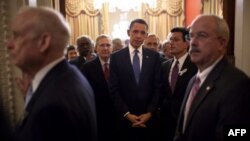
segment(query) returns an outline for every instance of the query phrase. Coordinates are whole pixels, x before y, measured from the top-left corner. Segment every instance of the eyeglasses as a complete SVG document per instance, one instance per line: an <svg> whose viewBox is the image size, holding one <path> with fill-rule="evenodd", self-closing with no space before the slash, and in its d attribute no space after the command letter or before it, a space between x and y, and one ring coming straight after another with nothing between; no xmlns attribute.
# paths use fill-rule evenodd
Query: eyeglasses
<svg viewBox="0 0 250 141"><path fill-rule="evenodd" d="M207 39L212 37L207 34L208 33L203 32L199 32L196 34L191 33L186 35L185 38L187 41L192 41L190 40L196 39L202 41L203 41ZM220 38L220 36L216 36L215 38Z"/></svg>

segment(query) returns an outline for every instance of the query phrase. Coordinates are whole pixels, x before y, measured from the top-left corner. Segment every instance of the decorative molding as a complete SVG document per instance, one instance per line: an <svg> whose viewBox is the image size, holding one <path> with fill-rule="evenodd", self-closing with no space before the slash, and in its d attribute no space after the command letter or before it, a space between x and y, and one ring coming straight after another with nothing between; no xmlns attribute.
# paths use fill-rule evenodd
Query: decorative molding
<svg viewBox="0 0 250 141"><path fill-rule="evenodd" d="M172 16L179 16L183 13L182 2L184 1L180 0L161 0L157 1L157 8L150 8L148 4L145 5L146 10L145 12L152 16L159 16L160 14L165 12Z"/></svg>
<svg viewBox="0 0 250 141"><path fill-rule="evenodd" d="M96 16L100 14L100 10L94 10L93 6L93 2L91 1L73 0L66 0L65 2L66 12L68 15L73 17L77 16L82 13L84 13L89 16L93 16L92 17Z"/></svg>
<svg viewBox="0 0 250 141"><path fill-rule="evenodd" d="M5 45L6 41L7 43L8 33L8 21L7 16L8 18L7 6L9 1L7 0L1 0L0 3L0 15L1 19L0 24L1 25L0 28L1 33L0 34L0 69L0 92L1 90L0 97L2 99L0 99L3 104L4 111L7 115L11 122L12 126L14 126L15 120L15 110L13 93L13 89L12 76L9 59Z"/></svg>

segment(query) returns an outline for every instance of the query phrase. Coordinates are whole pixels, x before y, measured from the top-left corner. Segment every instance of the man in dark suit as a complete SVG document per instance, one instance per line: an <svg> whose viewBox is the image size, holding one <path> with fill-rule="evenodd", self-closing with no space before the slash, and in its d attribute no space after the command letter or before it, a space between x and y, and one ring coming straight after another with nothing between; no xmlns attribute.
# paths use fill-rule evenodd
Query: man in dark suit
<svg viewBox="0 0 250 141"><path fill-rule="evenodd" d="M78 37L76 43L77 41L77 49L79 53L79 56L71 60L70 63L76 65L79 70L81 70L85 62L89 60L88 59L87 56L91 55L92 50L93 46L92 40L90 39L91 38L85 35L83 35Z"/></svg>
<svg viewBox="0 0 250 141"><path fill-rule="evenodd" d="M127 32L130 38L130 42L129 46L122 49L116 52L111 55L110 66L110 90L111 94L117 113L119 121L119 132L120 140L131 141L143 141L152 139L153 130L153 126L155 123L155 112L157 108L158 104L159 97L161 89L161 79L160 58L159 53L142 47L143 41L147 35L148 29L148 25L144 20L140 19L134 19L131 23L129 28Z"/></svg>
<svg viewBox="0 0 250 141"><path fill-rule="evenodd" d="M11 122L9 117L7 113L8 113L7 110L8 110L4 104L4 100L1 96L0 105L0 140L3 141L11 141L11 132L12 134L11 126L12 128L11 123Z"/></svg>
<svg viewBox="0 0 250 141"><path fill-rule="evenodd" d="M99 35L96 39L96 49L98 56L98 57L93 60L86 63L84 65L82 69L82 72L86 77L90 83L94 91L96 107L97 118L98 128L98 141L116 141L115 127L116 125L115 110L109 94L108 80L109 70L109 61L110 53L112 52L112 48L111 44L112 44L110 37L106 35Z"/></svg>
<svg viewBox="0 0 250 141"><path fill-rule="evenodd" d="M171 28L171 33L169 35L170 47L170 52L175 57L163 63L163 89L164 87L163 96L163 103L160 109L160 121L162 139L165 140L173 140L176 128L179 112L185 93L186 88L189 81L196 73L197 71L197 67L192 63L188 54L189 41L186 41L185 37L188 33L186 29L182 27L176 27L172 29ZM175 73L173 72L176 62L178 62L178 72L177 76L173 75ZM170 82L175 80L171 77L177 77L174 82ZM171 86L171 85L175 85L176 86Z"/></svg>
<svg viewBox="0 0 250 141"><path fill-rule="evenodd" d="M227 128L239 128L250 125L250 79L244 73L228 63L225 57L226 49L229 39L229 30L226 21L219 17L214 15L200 15L192 22L189 35L190 43L190 53L191 61L197 65L198 69L198 73L191 79L187 88L180 114L176 133L175 140L186 141L221 141L230 139ZM237 140L242 138L233 137Z"/></svg>
<svg viewBox="0 0 250 141"><path fill-rule="evenodd" d="M69 64L64 57L64 52L70 37L69 27L61 14L49 8L38 8L26 7L20 11L14 20L11 29L13 36L9 41L7 46L13 63L19 67L23 72L31 77L31 84L25 99L25 110L23 120L17 128L14 134L14 140L19 141L53 141L57 140L64 141L80 141L84 140L91 141L95 141L97 133L94 97L92 89L85 77L81 73L77 68Z"/></svg>

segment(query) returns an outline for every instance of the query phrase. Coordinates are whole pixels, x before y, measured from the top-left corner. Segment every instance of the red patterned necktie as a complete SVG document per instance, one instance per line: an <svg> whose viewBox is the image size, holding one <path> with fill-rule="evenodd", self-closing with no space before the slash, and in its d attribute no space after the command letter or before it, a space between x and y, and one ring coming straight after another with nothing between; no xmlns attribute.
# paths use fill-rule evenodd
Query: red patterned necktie
<svg viewBox="0 0 250 141"><path fill-rule="evenodd" d="M109 77L109 72L108 63L105 63L104 66L104 76L106 80L107 82Z"/></svg>
<svg viewBox="0 0 250 141"><path fill-rule="evenodd" d="M179 71L179 67L178 64L179 64L178 60L177 60L172 70L171 79L171 89L173 94L175 87L178 76Z"/></svg>
<svg viewBox="0 0 250 141"><path fill-rule="evenodd" d="M186 126L187 119L190 109L192 105L192 103L200 87L200 78L197 76L196 75L195 81L190 92L188 99L186 103L186 104L184 112L184 118L183 127L183 131L185 130Z"/></svg>

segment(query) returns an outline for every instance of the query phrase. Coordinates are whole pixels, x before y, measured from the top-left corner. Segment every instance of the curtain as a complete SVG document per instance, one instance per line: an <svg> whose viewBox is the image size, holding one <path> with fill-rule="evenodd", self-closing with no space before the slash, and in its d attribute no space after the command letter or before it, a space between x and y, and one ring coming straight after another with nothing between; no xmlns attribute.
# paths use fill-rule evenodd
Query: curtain
<svg viewBox="0 0 250 141"><path fill-rule="evenodd" d="M65 4L66 10L66 19L69 23L71 28L71 35L70 44L75 44L76 42L77 37L81 35L87 35L91 38L94 39L99 35L105 31L103 26L102 15L100 10L94 10L93 5L93 0L66 0L66 6ZM104 17L107 18L109 17Z"/></svg>
<svg viewBox="0 0 250 141"><path fill-rule="evenodd" d="M184 26L184 14L183 10L184 4L184 0L158 0L157 3L157 8L151 8L146 4L142 4L142 9L141 7L140 13L141 17L145 19L149 25L149 32L158 35L161 41L165 40L168 34L173 27L180 26Z"/></svg>
<svg viewBox="0 0 250 141"><path fill-rule="evenodd" d="M66 0L66 18L69 23L71 27L71 31L72 35L70 40L70 44L75 44L77 37L81 35L85 34L89 36L94 40L98 35L103 34L109 34L109 4L104 2L101 9L93 9L93 0ZM153 8L149 7L148 4L143 3L139 12L139 17L145 19L149 25L149 32L154 33L159 36L160 40L165 40L168 34L173 27L180 26L185 26L184 22L185 18L184 11L184 4L185 0L157 0L157 7ZM201 9L201 13L208 14L214 14L222 16L223 0L201 0L202 5Z"/></svg>
<svg viewBox="0 0 250 141"><path fill-rule="evenodd" d="M6 44L8 39L10 35L10 31L9 22L12 18L11 15L11 11L15 11L9 7L12 3L8 0L1 0L0 3L0 18L1 16L0 25L0 32L1 30L0 37L0 88L0 100L1 106L0 108L1 112L4 112L4 115L7 116L9 121L12 127L13 126L14 127L16 123L17 123L22 112L20 112L22 108L19 106L21 106L18 101L22 101L21 96L18 92L16 88L16 85L14 80L16 71L15 67L11 64L9 59L10 59L6 48ZM20 0L18 4L17 2L17 5L22 4L25 2Z"/></svg>
<svg viewBox="0 0 250 141"><path fill-rule="evenodd" d="M217 15L221 17L223 17L223 0L201 0L202 4L202 6L201 13L206 14L213 14Z"/></svg>

